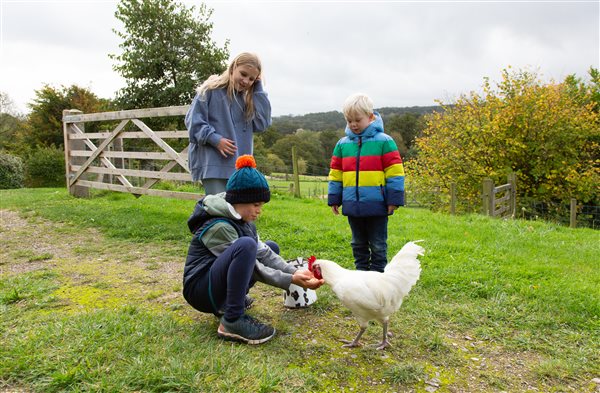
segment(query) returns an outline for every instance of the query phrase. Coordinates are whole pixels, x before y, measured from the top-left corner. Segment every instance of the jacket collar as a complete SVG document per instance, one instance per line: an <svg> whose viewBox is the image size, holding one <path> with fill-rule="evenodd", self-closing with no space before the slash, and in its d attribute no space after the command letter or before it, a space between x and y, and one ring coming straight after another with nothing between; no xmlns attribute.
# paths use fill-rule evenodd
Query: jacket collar
<svg viewBox="0 0 600 393"><path fill-rule="evenodd" d="M360 137L371 137L380 132L384 132L382 116L378 112L374 112L375 120L368 125L360 134L356 134L346 126L345 131L346 136L352 140L356 139Z"/></svg>

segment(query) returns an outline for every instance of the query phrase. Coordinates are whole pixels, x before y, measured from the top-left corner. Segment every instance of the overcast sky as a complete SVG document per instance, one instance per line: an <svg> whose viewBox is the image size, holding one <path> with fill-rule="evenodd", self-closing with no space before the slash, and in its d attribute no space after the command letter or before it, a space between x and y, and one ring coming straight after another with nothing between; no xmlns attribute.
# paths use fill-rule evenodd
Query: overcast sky
<svg viewBox="0 0 600 393"><path fill-rule="evenodd" d="M204 1L212 9L213 39L220 47L229 38L231 57L242 51L256 52L262 60L265 81L275 116L339 110L345 98L356 91L371 95L376 107L436 105L435 100L449 102L461 94L480 90L485 77L498 82L501 71L509 66L538 72L544 80L560 81L570 73L586 79L589 66L600 68L600 1L329 1ZM120 53L120 40L111 29L123 30L114 16L117 1L43 1L1 0L0 91L8 94L20 112L28 112L27 106L45 83L58 88L75 84L88 88L102 98L113 98L116 91L124 86L123 80L112 68L114 62L107 55ZM187 6L198 5L200 1L183 1Z"/></svg>

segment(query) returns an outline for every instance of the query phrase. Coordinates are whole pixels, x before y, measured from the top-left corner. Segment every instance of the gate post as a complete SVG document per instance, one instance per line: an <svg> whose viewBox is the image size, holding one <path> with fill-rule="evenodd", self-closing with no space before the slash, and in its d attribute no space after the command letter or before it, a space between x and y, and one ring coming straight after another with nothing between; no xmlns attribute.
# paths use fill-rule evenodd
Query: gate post
<svg viewBox="0 0 600 393"><path fill-rule="evenodd" d="M483 189L482 197L483 207L483 214L485 215L494 216L494 184L493 179L485 178L482 185Z"/></svg>
<svg viewBox="0 0 600 393"><path fill-rule="evenodd" d="M74 173L71 169L72 165L82 164L86 161L85 157L74 157L71 155L71 151L76 150L85 150L85 144L83 140L75 139L70 139L69 135L73 133L70 126L71 123L65 121L65 116L77 115L82 114L82 111L74 109L63 110L63 125L64 147L65 158L66 180L67 189L70 194L76 197L82 197L86 198L90 196L89 187L70 185L70 180ZM74 123L81 131L85 131L85 123Z"/></svg>

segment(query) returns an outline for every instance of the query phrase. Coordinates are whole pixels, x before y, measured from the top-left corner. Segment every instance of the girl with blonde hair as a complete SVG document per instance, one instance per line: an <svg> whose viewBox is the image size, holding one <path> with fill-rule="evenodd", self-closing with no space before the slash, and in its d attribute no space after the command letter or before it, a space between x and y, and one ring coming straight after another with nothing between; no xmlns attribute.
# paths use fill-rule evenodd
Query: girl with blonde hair
<svg viewBox="0 0 600 393"><path fill-rule="evenodd" d="M193 181L201 181L207 194L216 194L225 191L228 178L234 173L236 160L240 155L253 154L253 133L263 131L271 125L271 109L270 102L262 84L262 66L257 54L243 52L234 58L227 69L221 75L213 75L200 85L185 118L185 123L189 133L189 166Z"/></svg>

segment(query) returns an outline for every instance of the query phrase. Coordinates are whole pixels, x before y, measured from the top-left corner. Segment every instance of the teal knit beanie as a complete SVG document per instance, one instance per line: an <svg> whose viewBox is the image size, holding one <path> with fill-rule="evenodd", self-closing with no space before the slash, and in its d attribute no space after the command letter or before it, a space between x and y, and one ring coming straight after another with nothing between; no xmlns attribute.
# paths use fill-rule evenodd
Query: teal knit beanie
<svg viewBox="0 0 600 393"><path fill-rule="evenodd" d="M236 161L236 171L229 179L226 186L226 193L225 200L231 204L242 203L269 202L270 198L270 193L269 186L263 174L256 169L256 163L253 156L249 155L241 155Z"/></svg>

